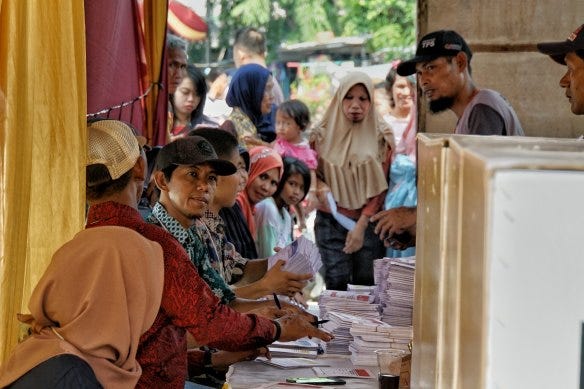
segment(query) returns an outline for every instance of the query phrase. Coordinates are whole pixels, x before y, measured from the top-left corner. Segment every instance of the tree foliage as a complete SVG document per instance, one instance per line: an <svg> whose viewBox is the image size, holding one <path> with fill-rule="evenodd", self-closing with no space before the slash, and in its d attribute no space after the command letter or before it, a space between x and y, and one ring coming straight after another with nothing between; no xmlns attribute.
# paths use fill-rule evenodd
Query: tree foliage
<svg viewBox="0 0 584 389"><path fill-rule="evenodd" d="M208 21L218 44L214 49L215 54L223 48L230 48L235 31L240 28L250 26L264 28L268 38L268 59L277 59L277 50L281 43L293 43L314 41L318 32L331 31L337 36L369 36L368 48L371 53L381 53L380 60L385 61L392 59L409 49L415 44L415 0L237 0L207 0L207 6L213 9L219 6L221 11L218 17L213 17ZM194 46L192 54L200 57L205 43Z"/></svg>

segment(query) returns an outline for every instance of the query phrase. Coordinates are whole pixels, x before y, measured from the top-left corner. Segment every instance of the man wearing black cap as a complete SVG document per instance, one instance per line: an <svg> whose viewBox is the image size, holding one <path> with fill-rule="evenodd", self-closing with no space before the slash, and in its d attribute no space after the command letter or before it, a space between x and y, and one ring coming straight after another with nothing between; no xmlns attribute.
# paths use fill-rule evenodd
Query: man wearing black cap
<svg viewBox="0 0 584 389"><path fill-rule="evenodd" d="M184 250L168 232L143 221L136 207L144 184L146 166L145 155L141 151L140 142L129 125L117 120L101 120L88 124L88 153L86 165L86 189L89 205L86 228L105 226L118 226L133 229L145 237L161 245L164 259L164 285L160 309L152 326L141 336L138 350L128 350L128 353L134 353L143 371L136 388L184 388L187 369L186 330L200 343L231 350L249 350L266 345L277 339L284 341L297 339L306 336L315 336L328 341L331 337L299 316L286 316L273 321L253 315L240 314L222 304L200 277L190 262Z"/></svg>
<svg viewBox="0 0 584 389"><path fill-rule="evenodd" d="M418 84L429 103L429 109L433 114L450 109L455 113L458 119L455 134L492 135L525 135L515 112L508 102L498 92L488 89L479 89L472 80L470 62L473 54L464 39L453 30L440 30L425 35L419 42L415 57L399 64L396 72L403 77L416 73L418 80ZM374 231L383 239L386 246L401 250L415 245L417 207L399 207L379 212L370 219L377 224Z"/></svg>
<svg viewBox="0 0 584 389"><path fill-rule="evenodd" d="M473 54L464 39L457 32L450 30L440 30L425 35L418 44L415 57L398 65L396 72L402 76L406 76L416 73L418 78L418 84L429 103L430 112L437 113L449 109L455 113L458 119L455 134L496 135L525 135L515 112L508 102L496 91L488 89L479 89L472 81L470 63Z"/></svg>
<svg viewBox="0 0 584 389"><path fill-rule="evenodd" d="M212 241L206 241L199 233L199 229L206 228L202 218L213 199L217 183L217 176L229 176L238 171L233 163L218 158L211 144L201 136L189 136L174 141L163 147L158 154L154 179L161 192L160 197L147 221L160 226L170 232L184 247L199 273L222 302L241 312L264 307L275 307L274 302L242 299L238 298L226 282L210 263L208 258L209 252L214 252ZM289 308L301 313L296 307ZM312 319L307 313L307 319Z"/></svg>
<svg viewBox="0 0 584 389"><path fill-rule="evenodd" d="M539 51L544 54L548 55L557 63L567 66L567 71L560 80L560 86L566 89L565 95L569 100L572 112L577 115L584 115L584 25L582 25L572 32L565 41L541 43L537 45Z"/></svg>
<svg viewBox="0 0 584 389"><path fill-rule="evenodd" d="M201 136L190 136L173 141L163 147L158 154L154 179L161 192L159 200L154 206L152 213L146 220L165 229L184 247L198 272L221 302L240 312L255 312L273 318L274 313L282 314L271 300L252 300L236 297L234 292L209 261L209 253L215 253L214 242L201 236L199 230L206 227L202 219L214 197L217 184L217 176L228 176L236 173L236 166L227 160L219 159L211 144ZM219 353L212 355L208 364L212 364L216 361L235 361L249 358L253 359L264 350L257 349L246 353ZM189 352L189 367L191 375L198 375L202 366L201 353ZM311 322L316 320L313 316L289 304L282 302L286 309L302 315Z"/></svg>

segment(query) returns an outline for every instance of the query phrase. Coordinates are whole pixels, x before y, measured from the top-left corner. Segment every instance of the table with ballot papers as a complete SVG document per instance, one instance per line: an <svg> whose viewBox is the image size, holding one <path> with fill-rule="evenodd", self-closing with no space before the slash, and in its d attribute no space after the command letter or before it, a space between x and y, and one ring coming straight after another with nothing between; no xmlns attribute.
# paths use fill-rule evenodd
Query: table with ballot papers
<svg viewBox="0 0 584 389"><path fill-rule="evenodd" d="M339 376L344 377L348 384L340 387L361 388L377 387L377 375L378 371L375 350L390 349L411 352L412 329L413 291L415 258L385 258L374 260L375 286L349 285L347 291L324 290L320 296L317 304L309 305L308 311L328 321L320 327L336 336L329 342L306 338L293 342L276 342L269 347L273 359L259 358L254 361L239 362L230 367L227 381L232 389L255 388L285 388L286 377ZM287 266L291 268L314 273L320 266L320 257L312 242L302 240L291 247L287 247L284 256L288 259ZM281 256L274 256L273 263Z"/></svg>

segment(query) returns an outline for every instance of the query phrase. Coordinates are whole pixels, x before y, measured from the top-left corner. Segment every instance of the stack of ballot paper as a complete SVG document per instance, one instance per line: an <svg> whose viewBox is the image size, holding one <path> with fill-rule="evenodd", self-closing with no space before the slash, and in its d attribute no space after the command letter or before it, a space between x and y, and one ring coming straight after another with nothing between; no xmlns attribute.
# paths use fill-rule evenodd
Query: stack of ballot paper
<svg viewBox="0 0 584 389"><path fill-rule="evenodd" d="M325 319L330 319L326 316L328 312L346 313L347 314L363 317L379 319L381 316L380 309L380 305L374 303L374 296L367 292L346 291L324 290L321 294L319 298L320 316Z"/></svg>
<svg viewBox="0 0 584 389"><path fill-rule="evenodd" d="M328 342L323 344L325 352L329 354L342 354L349 355L350 353L348 346L352 338L349 331L352 321L359 319L357 316L334 312L329 312L327 317L330 321L322 325L322 328L326 331L333 334L335 338Z"/></svg>
<svg viewBox="0 0 584 389"><path fill-rule="evenodd" d="M265 364L283 369L290 369L310 367L321 366L330 366L330 364L326 362L318 360L302 358L274 358L268 359L264 357L259 357L254 361L260 362Z"/></svg>
<svg viewBox="0 0 584 389"><path fill-rule="evenodd" d="M278 252L268 258L268 269L272 267L279 260L285 260L286 264L283 269L290 272L302 274L316 274L320 269L322 265L321 257L317 246L311 241L303 236L301 236L289 245L283 248Z"/></svg>
<svg viewBox="0 0 584 389"><path fill-rule="evenodd" d="M414 281L415 260L412 256L405 258L384 258L375 260L374 265L374 271L375 281L378 286L377 292L382 309L382 321L394 326L412 326L412 321L413 303Z"/></svg>
<svg viewBox="0 0 584 389"><path fill-rule="evenodd" d="M285 342L281 342L277 341L268 346L270 353L272 357L285 357L289 358L293 357L316 358L318 354L322 353L324 351L319 340L315 339L311 339L307 338L302 338L295 341Z"/></svg>
<svg viewBox="0 0 584 389"><path fill-rule="evenodd" d="M367 294L371 294L375 293L376 285L369 286L367 285L361 285L347 284L347 291L351 291L363 293Z"/></svg>
<svg viewBox="0 0 584 389"><path fill-rule="evenodd" d="M377 323L364 323L354 322L349 332L353 336L353 340L348 347L351 352L351 359L354 365L373 366L377 365L375 350L382 349L386 349L401 350L409 352L409 345L413 337L413 330L411 326L403 327L389 325L379 320Z"/></svg>

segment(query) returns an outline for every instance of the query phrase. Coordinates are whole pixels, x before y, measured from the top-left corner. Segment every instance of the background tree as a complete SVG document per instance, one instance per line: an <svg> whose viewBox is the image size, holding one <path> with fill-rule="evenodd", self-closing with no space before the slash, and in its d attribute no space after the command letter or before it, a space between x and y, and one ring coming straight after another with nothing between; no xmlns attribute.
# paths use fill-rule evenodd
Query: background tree
<svg viewBox="0 0 584 389"><path fill-rule="evenodd" d="M213 12L208 12L207 19L210 26L210 39L214 42L210 58L212 62L231 57L230 51L233 37L237 29L250 26L264 28L268 37L268 57L269 61L277 59L277 50L283 42L290 44L308 41L314 41L317 33L323 31L331 31L337 36L369 36L368 51L376 54L375 59L381 62L404 56L404 52L409 53L415 42L415 0L281 0L277 1L267 0L207 0L208 10L220 9L218 16L213 16ZM203 42L191 46L190 56L196 62L203 63L206 57L207 42Z"/></svg>

